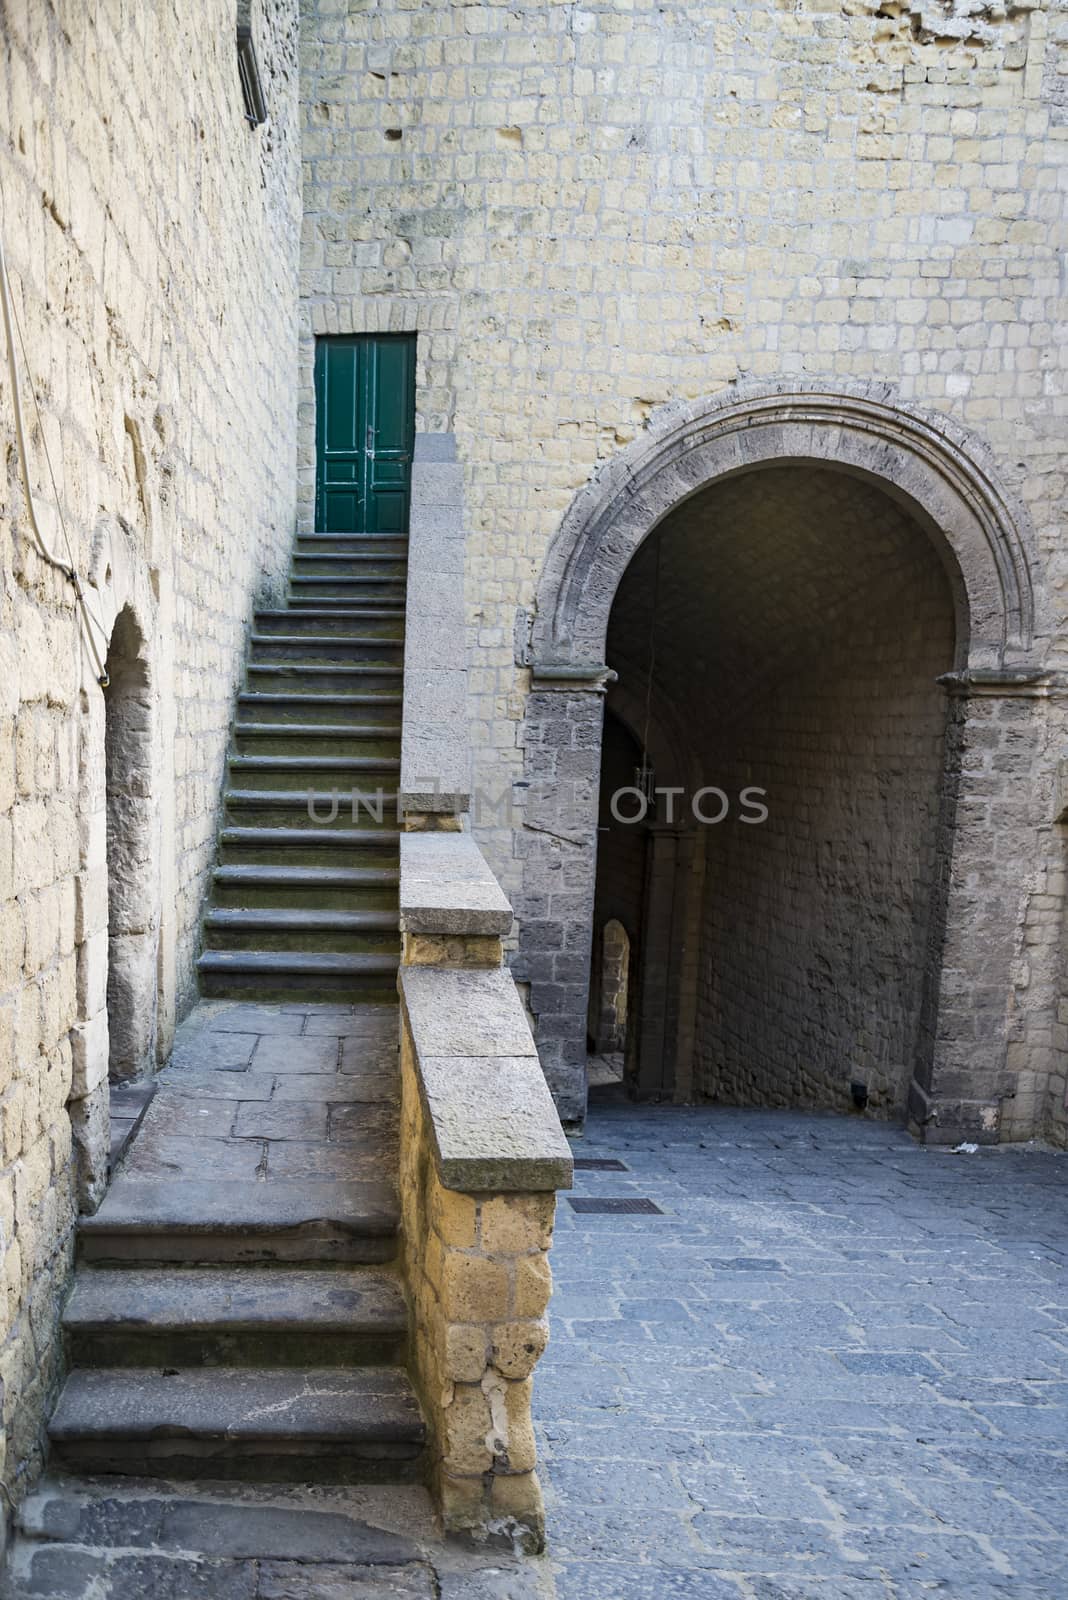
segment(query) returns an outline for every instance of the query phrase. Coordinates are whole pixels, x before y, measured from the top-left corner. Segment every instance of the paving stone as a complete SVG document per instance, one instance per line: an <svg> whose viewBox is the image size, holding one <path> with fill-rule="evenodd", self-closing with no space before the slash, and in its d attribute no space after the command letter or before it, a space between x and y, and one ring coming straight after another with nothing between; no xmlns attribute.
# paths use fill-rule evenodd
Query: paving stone
<svg viewBox="0 0 1068 1600"><path fill-rule="evenodd" d="M399 1049L393 1042L376 1037L342 1037L341 1044L341 1072L348 1074L376 1077L399 1073Z"/></svg>
<svg viewBox="0 0 1068 1600"><path fill-rule="evenodd" d="M356 1181L371 1181L381 1176L382 1172L395 1170L397 1161L395 1141L389 1135L369 1134L359 1142L339 1142L331 1144L291 1140L277 1140L270 1144L267 1161L268 1179L328 1181L342 1185Z"/></svg>
<svg viewBox="0 0 1068 1600"><path fill-rule="evenodd" d="M155 1179L202 1179L229 1180L254 1177L263 1153L254 1143L227 1139L170 1135L142 1129L132 1142L122 1167L122 1175L134 1180Z"/></svg>
<svg viewBox="0 0 1068 1600"><path fill-rule="evenodd" d="M188 1035L182 1028L178 1033L166 1071L173 1072L239 1071L247 1068L259 1034L251 1031L229 1030L218 1031L197 1030Z"/></svg>
<svg viewBox="0 0 1068 1600"><path fill-rule="evenodd" d="M278 1006L247 1004L234 1004L223 1009L207 1023L208 1033L235 1032L263 1035L299 1036L303 1031L305 1020L305 1012L291 1012Z"/></svg>
<svg viewBox="0 0 1068 1600"><path fill-rule="evenodd" d="M396 1006L371 1007L355 1006L343 1017L334 1017L312 1013L308 1017L305 1029L306 1036L328 1033L338 1036L357 1038L373 1038L383 1043L397 1042L399 1038L399 1024Z"/></svg>
<svg viewBox="0 0 1068 1600"><path fill-rule="evenodd" d="M257 1073L336 1073L338 1061L338 1040L336 1036L320 1036L297 1039L266 1037L260 1039L254 1054L252 1070Z"/></svg>
<svg viewBox="0 0 1068 1600"><path fill-rule="evenodd" d="M399 1124L398 1112L392 1104L379 1102L351 1104L333 1104L329 1113L329 1141L360 1143L372 1138L396 1136Z"/></svg>
<svg viewBox="0 0 1068 1600"><path fill-rule="evenodd" d="M557 1600L742 1600L744 1592L733 1579L718 1577L706 1571L652 1564L641 1566L583 1563L565 1565L558 1574L556 1588Z"/></svg>
<svg viewBox="0 0 1068 1600"><path fill-rule="evenodd" d="M848 1371L869 1377L905 1376L911 1377L936 1375L938 1369L930 1359L918 1354L854 1352L838 1352L838 1360Z"/></svg>
<svg viewBox="0 0 1068 1600"><path fill-rule="evenodd" d="M425 1564L389 1572L377 1567L342 1565L307 1567L291 1562L266 1562L260 1570L257 1600L394 1600L436 1600L439 1592L432 1569Z"/></svg>
<svg viewBox="0 0 1068 1600"><path fill-rule="evenodd" d="M536 1582L543 1600L558 1600L534 1577L528 1578L520 1587L515 1570L497 1565L475 1570L452 1572L438 1570L437 1600L519 1600L520 1594L530 1593L533 1599L533 1586Z"/></svg>
<svg viewBox="0 0 1068 1600"><path fill-rule="evenodd" d="M316 1140L325 1138L327 1129L327 1109L325 1104L307 1105L294 1102L284 1104L272 1103L244 1104L237 1109L233 1129L234 1137L241 1138L284 1140Z"/></svg>
<svg viewBox="0 0 1068 1600"><path fill-rule="evenodd" d="M239 1074L223 1071L208 1073L193 1072L173 1074L169 1071L161 1075L157 1098L163 1094L199 1100L266 1101L272 1097L276 1080L272 1074L255 1074L247 1070Z"/></svg>
<svg viewBox="0 0 1068 1600"><path fill-rule="evenodd" d="M558 1600L651 1600L675 1592L717 1600L910 1600L941 1593L974 1600L1059 1600L1068 1559L1063 1510L1068 1484L1068 1342L1057 1336L1068 1279L1060 1248L1068 1234L1068 1159L1051 1153L1001 1150L988 1162L952 1163L914 1147L899 1128L852 1119L708 1108L599 1107L594 1099L580 1154L625 1160L628 1174L577 1174L579 1193L646 1193L670 1214L627 1230L560 1208L553 1254L552 1339L538 1371L536 1412Z"/></svg>
<svg viewBox="0 0 1068 1600"><path fill-rule="evenodd" d="M276 1077L273 1098L276 1102L287 1101L335 1103L358 1103L395 1102L399 1097L399 1074L394 1071L388 1074L365 1075L361 1074L287 1074Z"/></svg>
<svg viewBox="0 0 1068 1600"><path fill-rule="evenodd" d="M146 1135L165 1134L196 1138L203 1134L209 1137L219 1137L221 1133L229 1131L237 1114L239 1102L237 1098L198 1097L193 1094L178 1094L169 1088L161 1088L156 1094L150 1107L144 1118L141 1131ZM231 1092L236 1088L236 1075L231 1080Z"/></svg>

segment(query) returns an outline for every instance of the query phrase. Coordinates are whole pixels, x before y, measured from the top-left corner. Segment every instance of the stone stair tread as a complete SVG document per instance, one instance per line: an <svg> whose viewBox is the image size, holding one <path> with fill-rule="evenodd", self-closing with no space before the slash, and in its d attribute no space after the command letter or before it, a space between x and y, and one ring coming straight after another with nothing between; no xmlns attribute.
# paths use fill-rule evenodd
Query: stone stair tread
<svg viewBox="0 0 1068 1600"><path fill-rule="evenodd" d="M254 618L281 618L292 620L296 614L302 619L322 617L335 621L348 615L355 619L365 620L371 618L397 620L401 614L398 607L394 605L376 607L374 602L353 607L351 614L334 607L319 609L312 607L301 607L297 613L290 607L270 608L259 608L254 613Z"/></svg>
<svg viewBox="0 0 1068 1600"><path fill-rule="evenodd" d="M366 1566L395 1566L418 1559L419 1549L412 1539L337 1509L319 1509L314 1506L273 1504L261 1489L258 1502L246 1491L239 1501L212 1498L210 1488L186 1494L167 1484L130 1481L128 1488L113 1478L96 1480L53 1478L43 1480L19 1507L18 1532L33 1541L137 1549L196 1551L199 1556L320 1563L346 1562ZM388 1522L396 1500L412 1509L400 1525L427 1527L432 1515L426 1490L413 1486L363 1489L360 1505Z"/></svg>
<svg viewBox="0 0 1068 1600"><path fill-rule="evenodd" d="M400 676L404 667L388 664L346 663L332 664L310 663L288 660L282 660L277 662L249 662L247 670L251 672L285 672L296 675L313 677L326 674L342 672L353 675Z"/></svg>
<svg viewBox="0 0 1068 1600"><path fill-rule="evenodd" d="M403 638L384 638L374 635L362 635L327 633L287 634L271 632L253 632L250 636L250 643L274 646L297 645L303 646L318 645L333 648L343 648L373 646L397 649L404 646Z"/></svg>
<svg viewBox="0 0 1068 1600"><path fill-rule="evenodd" d="M306 792L300 789L273 790L228 788L224 793L225 805L276 806L288 807L307 813L308 798ZM380 797L384 808L395 806L398 797L394 794L384 794L380 796L378 790L361 792L357 790L345 796L346 808L350 805L353 797L358 801L373 802L377 805Z"/></svg>
<svg viewBox="0 0 1068 1600"><path fill-rule="evenodd" d="M326 844L343 848L371 847L396 849L399 842L399 830L395 828L353 829L332 828L325 834L322 826L314 828L278 827L264 828L233 826L227 825L219 835L223 844L268 845L284 848L288 845Z"/></svg>
<svg viewBox="0 0 1068 1600"><path fill-rule="evenodd" d="M293 756L281 755L235 755L230 757L230 768L254 770L278 770L290 771L303 769L356 771L400 768L399 757L375 756L306 756L302 754Z"/></svg>
<svg viewBox="0 0 1068 1600"><path fill-rule="evenodd" d="M403 694L390 691L361 694L327 692L322 691L306 694L295 694L289 691L244 691L238 697L239 704L251 703L254 707L282 704L305 703L340 705L345 706L403 704Z"/></svg>
<svg viewBox="0 0 1068 1600"><path fill-rule="evenodd" d="M397 971L398 954L386 955L324 951L298 951L222 950L210 949L201 954L197 965L201 972L218 974L233 971L274 974L375 975L388 975Z"/></svg>
<svg viewBox="0 0 1068 1600"><path fill-rule="evenodd" d="M293 559L295 563L299 561L311 561L343 564L353 561L375 561L387 560L397 562L406 560L407 540L403 552L394 550L382 551L363 550L351 551L315 551L302 549L298 546L294 551Z"/></svg>
<svg viewBox="0 0 1068 1600"><path fill-rule="evenodd" d="M309 1268L225 1267L146 1267L83 1269L78 1273L62 1319L68 1335L124 1329L157 1334L192 1330L212 1330L217 1332L268 1331L356 1334L369 1331L405 1332L408 1311L397 1279L380 1272L355 1269L328 1271Z"/></svg>
<svg viewBox="0 0 1068 1600"><path fill-rule="evenodd" d="M300 908L237 908L215 907L205 915L205 925L217 928L247 928L289 930L398 930L400 913L382 910L340 910Z"/></svg>
<svg viewBox="0 0 1068 1600"><path fill-rule="evenodd" d="M288 1182L272 1179L262 1183L230 1180L204 1181L169 1177L166 1181L139 1179L120 1174L110 1186L98 1211L79 1220L79 1238L83 1243L120 1234L225 1235L238 1238L247 1233L292 1235L326 1226L353 1234L379 1238L394 1236L399 1222L399 1205L393 1184L383 1180L348 1180L343 1183L315 1181Z"/></svg>
<svg viewBox="0 0 1068 1600"><path fill-rule="evenodd" d="M213 868L213 876L216 881L225 884L249 884L302 886L327 885L333 887L381 886L399 882L399 869L383 867L367 868L344 868L313 866L281 866L254 864L237 864Z"/></svg>
<svg viewBox="0 0 1068 1600"><path fill-rule="evenodd" d="M398 1368L212 1368L165 1370L118 1368L76 1368L67 1379L48 1428L54 1443L113 1439L154 1440L179 1438L259 1443L306 1441L310 1444L393 1442L420 1448L426 1437L425 1425L408 1375Z"/></svg>
<svg viewBox="0 0 1068 1600"><path fill-rule="evenodd" d="M358 540L395 541L407 543L409 535L405 532L389 531L381 532L363 529L345 530L329 530L300 532L296 536L297 545L307 541L341 541Z"/></svg>
<svg viewBox="0 0 1068 1600"><path fill-rule="evenodd" d="M244 721L233 724L233 732L236 737L330 739L340 739L351 740L361 738L399 740L402 731L400 725L387 723L377 724L307 724L280 722L250 722Z"/></svg>

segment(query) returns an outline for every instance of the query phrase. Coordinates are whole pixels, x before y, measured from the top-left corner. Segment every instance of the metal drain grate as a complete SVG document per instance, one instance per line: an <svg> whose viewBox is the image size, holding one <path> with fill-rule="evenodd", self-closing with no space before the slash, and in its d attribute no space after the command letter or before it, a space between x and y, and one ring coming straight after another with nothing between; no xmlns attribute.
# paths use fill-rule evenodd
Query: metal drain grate
<svg viewBox="0 0 1068 1600"><path fill-rule="evenodd" d="M575 1212L585 1214L612 1214L663 1215L662 1209L648 1198L601 1198L568 1196L568 1202Z"/></svg>
<svg viewBox="0 0 1068 1600"><path fill-rule="evenodd" d="M620 1160L613 1158L600 1158L576 1157L573 1162L574 1170L599 1171L628 1171L626 1164Z"/></svg>

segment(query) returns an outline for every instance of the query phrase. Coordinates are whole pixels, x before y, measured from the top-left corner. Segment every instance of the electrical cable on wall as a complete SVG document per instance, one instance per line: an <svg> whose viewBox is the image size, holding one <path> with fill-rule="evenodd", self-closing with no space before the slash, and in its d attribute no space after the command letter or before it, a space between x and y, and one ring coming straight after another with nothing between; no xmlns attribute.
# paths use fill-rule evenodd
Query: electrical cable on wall
<svg viewBox="0 0 1068 1600"><path fill-rule="evenodd" d="M98 684L105 689L109 683L108 674L92 631L94 626L106 641L106 630L90 609L75 563L36 394L30 373L22 332L11 294L3 239L0 235L0 298L5 334L17 449L29 522L37 550L45 561L64 572L74 588L88 646L95 666ZM63 560L50 549L40 528L31 483L23 420L21 393L15 344L16 333L27 375L57 513L68 558Z"/></svg>

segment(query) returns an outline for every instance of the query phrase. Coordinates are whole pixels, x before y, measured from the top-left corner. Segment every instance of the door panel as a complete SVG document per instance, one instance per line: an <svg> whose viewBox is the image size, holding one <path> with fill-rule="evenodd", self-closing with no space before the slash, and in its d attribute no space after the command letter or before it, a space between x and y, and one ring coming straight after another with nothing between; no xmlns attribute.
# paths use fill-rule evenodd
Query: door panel
<svg viewBox="0 0 1068 1600"><path fill-rule="evenodd" d="M352 335L318 339L316 347L317 455L316 527L325 531L365 531L406 532L408 523L411 461L414 433L415 336Z"/></svg>

